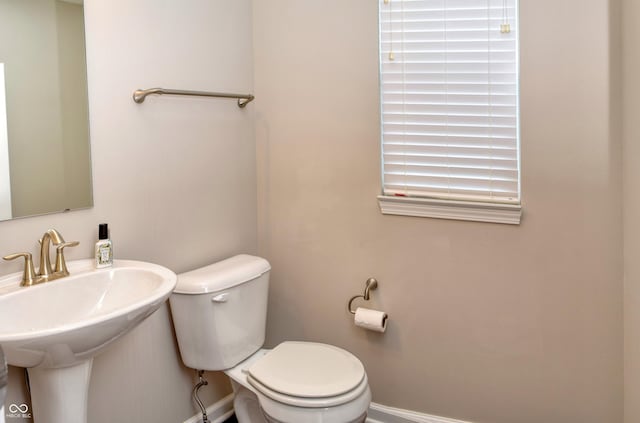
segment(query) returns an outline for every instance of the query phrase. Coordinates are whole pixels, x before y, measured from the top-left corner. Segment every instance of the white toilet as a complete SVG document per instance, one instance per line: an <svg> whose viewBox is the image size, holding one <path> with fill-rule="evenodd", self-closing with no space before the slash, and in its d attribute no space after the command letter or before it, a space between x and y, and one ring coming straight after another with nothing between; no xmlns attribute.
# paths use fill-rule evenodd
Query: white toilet
<svg viewBox="0 0 640 423"><path fill-rule="evenodd" d="M362 363L349 352L331 345L308 342L283 342L271 350L261 349L265 338L265 333L270 265L265 259L248 255L239 255L202 268L178 275L178 281L170 302L180 352L185 365L198 370L223 370L231 379L235 395L234 404L236 415L240 423L274 422L279 423L349 423L364 422L371 398L367 377Z"/></svg>

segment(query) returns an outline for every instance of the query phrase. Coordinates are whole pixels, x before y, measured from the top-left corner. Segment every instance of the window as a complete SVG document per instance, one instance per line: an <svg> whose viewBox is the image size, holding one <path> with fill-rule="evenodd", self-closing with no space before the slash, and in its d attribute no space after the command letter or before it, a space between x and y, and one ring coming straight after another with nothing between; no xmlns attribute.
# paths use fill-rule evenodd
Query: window
<svg viewBox="0 0 640 423"><path fill-rule="evenodd" d="M521 216L520 200L518 62L517 0L380 0L380 71L381 89L383 193L378 197L382 213L518 224Z"/></svg>

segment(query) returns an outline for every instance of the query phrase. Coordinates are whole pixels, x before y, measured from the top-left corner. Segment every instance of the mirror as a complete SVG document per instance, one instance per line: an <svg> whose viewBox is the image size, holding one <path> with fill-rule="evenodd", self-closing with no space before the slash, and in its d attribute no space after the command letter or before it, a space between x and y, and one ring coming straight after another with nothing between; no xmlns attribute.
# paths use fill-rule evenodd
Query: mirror
<svg viewBox="0 0 640 423"><path fill-rule="evenodd" d="M83 0L0 0L0 220L91 207L93 203L91 177L84 21Z"/></svg>

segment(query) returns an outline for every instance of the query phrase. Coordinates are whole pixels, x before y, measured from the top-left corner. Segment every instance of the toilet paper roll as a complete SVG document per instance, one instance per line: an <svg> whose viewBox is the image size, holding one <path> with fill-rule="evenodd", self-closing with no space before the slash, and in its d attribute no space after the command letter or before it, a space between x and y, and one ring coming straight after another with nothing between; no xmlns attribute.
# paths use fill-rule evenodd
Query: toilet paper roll
<svg viewBox="0 0 640 423"><path fill-rule="evenodd" d="M385 312L359 307L355 310L355 318L354 316L355 325L366 329L383 333L386 329L386 327L388 316Z"/></svg>

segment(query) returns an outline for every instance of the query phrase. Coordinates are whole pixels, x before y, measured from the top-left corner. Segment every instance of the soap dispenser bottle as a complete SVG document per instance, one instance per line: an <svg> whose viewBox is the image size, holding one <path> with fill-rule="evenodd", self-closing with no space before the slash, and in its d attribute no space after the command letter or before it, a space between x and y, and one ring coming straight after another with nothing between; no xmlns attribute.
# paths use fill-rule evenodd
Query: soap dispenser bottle
<svg viewBox="0 0 640 423"><path fill-rule="evenodd" d="M113 246L108 234L108 224L104 223L99 225L99 239L95 245L95 264L96 268L102 268L111 266L113 263Z"/></svg>

